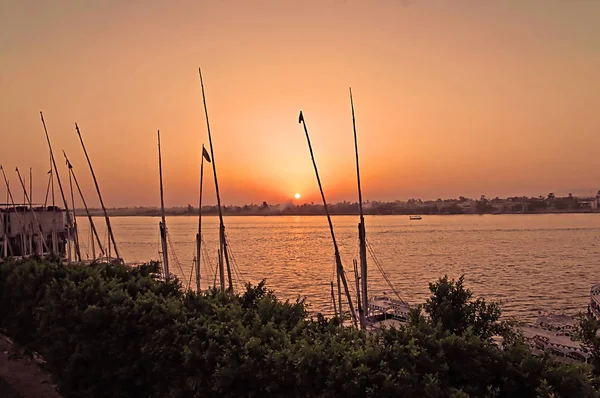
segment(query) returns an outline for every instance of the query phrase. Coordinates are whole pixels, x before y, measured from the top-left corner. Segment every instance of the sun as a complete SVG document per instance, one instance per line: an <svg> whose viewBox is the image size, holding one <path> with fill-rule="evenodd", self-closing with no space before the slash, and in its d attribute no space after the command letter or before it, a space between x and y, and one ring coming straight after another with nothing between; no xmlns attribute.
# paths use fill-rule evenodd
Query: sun
<svg viewBox="0 0 600 398"><path fill-rule="evenodd" d="M300 199L301 197L300 193L297 193L294 195L295 199Z"/></svg>

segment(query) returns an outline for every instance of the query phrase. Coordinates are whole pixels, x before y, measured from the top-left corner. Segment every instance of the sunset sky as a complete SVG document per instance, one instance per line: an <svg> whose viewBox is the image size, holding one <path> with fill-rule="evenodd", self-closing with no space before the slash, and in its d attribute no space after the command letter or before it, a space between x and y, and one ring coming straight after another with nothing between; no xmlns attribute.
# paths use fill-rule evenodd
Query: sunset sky
<svg viewBox="0 0 600 398"><path fill-rule="evenodd" d="M355 101L364 197L371 200L473 196L537 195L600 188L600 0L302 0L91 1L73 0L0 0L0 160L16 190L18 183L14 168L34 171L34 202L43 200L47 182L48 152L38 111L43 110L63 180L68 181L61 148L67 152L91 204L96 205L93 185L73 124L79 124L108 206L159 206L156 129L161 129L166 206L197 204L201 145L208 142L197 68L202 66L222 198L224 204L282 203L301 193L300 202L319 202L318 189L298 112L304 113L327 198L332 202L357 199L351 115L347 88L352 85ZM210 169L205 168L205 203L216 202ZM0 202L4 202L4 183L0 184Z"/></svg>

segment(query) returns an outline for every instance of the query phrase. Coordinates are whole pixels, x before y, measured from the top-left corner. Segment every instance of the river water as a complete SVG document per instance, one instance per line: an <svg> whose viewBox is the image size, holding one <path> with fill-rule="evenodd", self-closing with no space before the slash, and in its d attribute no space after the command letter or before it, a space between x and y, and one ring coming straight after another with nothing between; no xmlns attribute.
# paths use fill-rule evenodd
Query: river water
<svg viewBox="0 0 600 398"><path fill-rule="evenodd" d="M406 216L365 216L367 238L383 270L403 299L412 304L422 303L428 296L428 283L445 274L455 279L464 273L467 287L477 296L500 302L505 314L524 320L534 320L540 311L562 311L573 314L586 309L590 285L600 281L598 261L600 257L600 214L548 214L544 215L487 215L425 216L419 221L412 221ZM225 220L227 236L234 259L233 274L234 283L240 287L243 280L255 283L266 277L268 287L274 290L280 298L306 297L310 311L332 313L330 283L334 275L334 250L325 216L238 217L229 215ZM121 256L128 262L143 262L159 258L158 217L113 217L111 221ZM167 223L172 246L171 269L184 281L189 280L194 256L197 218L181 216L168 218ZM357 216L334 216L333 225L350 286L355 287L352 260L358 258ZM218 245L218 217L204 217L202 230L208 257L202 261L201 288L213 284ZM369 287L372 294L393 294L374 261L369 257ZM89 227L87 219L78 217L83 253L89 252ZM103 220L95 217L95 222L105 241L106 235Z"/></svg>

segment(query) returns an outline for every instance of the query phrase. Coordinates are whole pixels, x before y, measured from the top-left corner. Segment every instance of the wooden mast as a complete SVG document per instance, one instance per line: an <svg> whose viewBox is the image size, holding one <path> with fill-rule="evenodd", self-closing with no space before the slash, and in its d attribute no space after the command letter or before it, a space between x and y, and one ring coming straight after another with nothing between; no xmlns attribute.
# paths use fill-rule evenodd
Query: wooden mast
<svg viewBox="0 0 600 398"><path fill-rule="evenodd" d="M162 168L161 154L160 137L160 133L159 129L157 133L158 137L158 152L159 168L160 188L161 210L161 220L162 220L159 224L161 240L163 259L163 267L164 275L166 279L170 277L169 268L167 236L167 231L165 214L164 201L163 189Z"/></svg>
<svg viewBox="0 0 600 398"><path fill-rule="evenodd" d="M70 263L71 255L71 238L70 234L72 230L73 226L73 221L70 214L67 202L61 182L55 159L51 145L44 118L41 110L40 112L41 119L47 140L48 146L49 148L52 165L56 174L56 179L58 183L61 195L65 209L67 222L68 226L67 231L68 239L67 237L68 253L68 260Z"/></svg>
<svg viewBox="0 0 600 398"><path fill-rule="evenodd" d="M33 221L38 226L39 232L39 236L42 246L41 248L42 256L44 248L48 253L48 248L44 238L43 230L41 225L38 220L36 215L31 201L28 194L27 195L27 190L24 182L21 176L18 168L16 168L16 172L19 178L21 184L32 215ZM32 233L33 235L33 230Z"/></svg>
<svg viewBox="0 0 600 398"><path fill-rule="evenodd" d="M25 242L24 240L25 224L23 220L22 221L18 213L17 209L10 187L9 182L7 178L2 165L0 165L0 170L2 173L4 181L7 188L7 195L10 199L10 203L11 203L15 214L15 218L16 218L22 233L21 234L21 246L20 244L21 252L21 256L24 256L25 252Z"/></svg>
<svg viewBox="0 0 600 398"><path fill-rule="evenodd" d="M79 242L78 228L77 223L77 218L75 209L74 194L73 189L72 166L68 163L69 180L69 184L71 197L71 201L73 212L73 216L74 238L74 242L76 250L77 261L81 262L82 261Z"/></svg>
<svg viewBox="0 0 600 398"><path fill-rule="evenodd" d="M50 153L50 171L51 189L52 211L53 215L52 228L52 254L57 254L59 258L60 256L58 245L57 233L56 226L56 213L55 198L54 177L54 173L52 163L52 153Z"/></svg>
<svg viewBox="0 0 600 398"><path fill-rule="evenodd" d="M199 72L202 94L204 108L210 147L213 172L214 176L216 193L220 225L220 243L221 251L219 257L220 263L219 263L221 279L221 290L224 291L224 281L223 256L226 264L229 289L231 291L233 291L233 285L229 259L228 250L228 246L226 241L225 230L223 219L221 203L217 177L216 164L213 148L211 133L208 115L201 69L199 67Z"/></svg>
<svg viewBox="0 0 600 398"><path fill-rule="evenodd" d="M68 158L65 152L63 151L64 156L69 170L79 194L81 200L87 215L93 235L95 236L101 252L101 256L105 256L105 252L100 238L90 213L86 202L75 174L73 167ZM95 260L95 252L94 241L92 237L92 247L93 257Z"/></svg>
<svg viewBox="0 0 600 398"><path fill-rule="evenodd" d="M357 325L356 315L354 312L354 308L349 290L342 263L330 215L328 209L327 204L318 172L317 166L314 157L311 144L310 139L302 111L300 111L299 119L299 123L303 124L306 137L318 184L322 198L331 234L334 247L334 251L338 274L343 284L349 307L354 324Z"/></svg>
<svg viewBox="0 0 600 398"><path fill-rule="evenodd" d="M336 304L336 300L334 292L334 286L333 281L330 282L331 286L331 296L334 309L334 314L337 319L338 316L337 308ZM341 319L340 320L341 322Z"/></svg>
<svg viewBox="0 0 600 398"><path fill-rule="evenodd" d="M368 296L367 261L366 238L366 233L364 219L360 174L359 161L357 138L354 107L352 93L352 88L349 89L352 114L352 118L355 149L356 165L359 205L360 219L358 227L359 233L360 275L361 273L362 291L362 306L359 305L359 313L361 328L364 328L366 324L366 316L368 316L369 311Z"/></svg>
<svg viewBox="0 0 600 398"><path fill-rule="evenodd" d="M107 226L107 231L109 235L108 247L108 251L110 255L110 243L112 240L113 247L118 261L123 262L123 260L119 254L111 225L110 220L105 207L93 168L85 147L78 125L75 122L76 131L78 135L85 155L91 172L98 195L100 202L105 218Z"/></svg>
<svg viewBox="0 0 600 398"><path fill-rule="evenodd" d="M200 179L199 206L198 213L198 231L196 237L196 286L197 292L200 292L201 270L200 268L201 264L201 237L202 205L203 181L203 175L204 153L205 149L203 143L202 148L201 158Z"/></svg>
<svg viewBox="0 0 600 398"><path fill-rule="evenodd" d="M365 325L363 317L363 311L361 301L360 277L359 272L359 268L358 263L356 259L353 260L355 281L357 297L357 304L361 329L364 329Z"/></svg>

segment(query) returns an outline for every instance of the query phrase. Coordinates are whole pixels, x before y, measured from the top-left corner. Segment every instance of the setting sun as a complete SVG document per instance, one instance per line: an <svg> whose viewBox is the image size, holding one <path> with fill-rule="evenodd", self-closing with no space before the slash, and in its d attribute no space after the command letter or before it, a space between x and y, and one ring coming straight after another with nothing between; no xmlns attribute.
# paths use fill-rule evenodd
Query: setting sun
<svg viewBox="0 0 600 398"><path fill-rule="evenodd" d="M300 199L301 197L300 193L297 193L294 195L295 199Z"/></svg>

